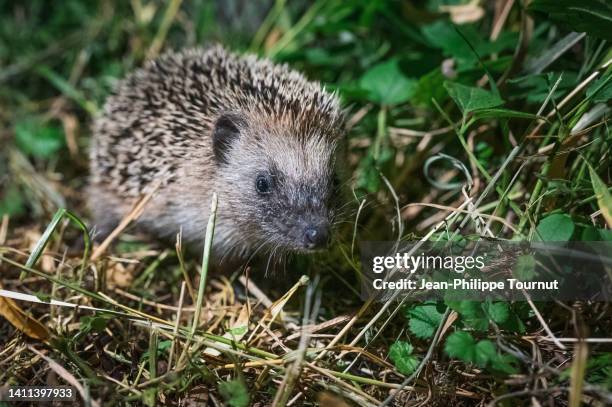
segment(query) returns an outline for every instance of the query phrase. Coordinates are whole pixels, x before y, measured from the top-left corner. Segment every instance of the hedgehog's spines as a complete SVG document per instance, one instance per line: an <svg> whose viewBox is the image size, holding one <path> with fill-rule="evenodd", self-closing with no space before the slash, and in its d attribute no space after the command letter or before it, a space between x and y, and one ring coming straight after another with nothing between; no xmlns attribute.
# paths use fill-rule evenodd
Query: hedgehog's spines
<svg viewBox="0 0 612 407"><path fill-rule="evenodd" d="M242 192L253 187L254 180L248 179L276 158L297 184L287 191L288 202L298 201L295 195L304 189L302 182L312 188L318 181L322 190L331 171L331 156L344 130L344 117L336 93L327 93L318 82L310 82L284 64L278 65L254 55L239 56L217 45L204 49L191 49L180 52L169 52L148 63L128 76L116 86L95 123L91 151L91 205L98 218L118 220L123 217L137 197L147 193L159 184L161 191L151 203L147 213L139 222L156 231L166 233L178 224L184 227L186 239L198 240L205 225L204 208L211 189L235 188L235 194L225 190L223 205L231 215L218 230L219 240L231 242L236 232L229 226L250 224L247 235L253 239L265 231L252 225L256 217L243 209L258 204ZM234 145L222 146L215 159L213 128L221 114L235 114L242 118L238 155L231 155ZM231 165L217 166L219 158L232 160ZM283 237L276 233L268 236L270 243ZM264 161L263 147L271 158ZM298 206L295 213L303 213L304 209ZM258 161L262 168L253 168ZM278 211L286 216L290 211ZM261 213L262 219L269 215Z"/></svg>

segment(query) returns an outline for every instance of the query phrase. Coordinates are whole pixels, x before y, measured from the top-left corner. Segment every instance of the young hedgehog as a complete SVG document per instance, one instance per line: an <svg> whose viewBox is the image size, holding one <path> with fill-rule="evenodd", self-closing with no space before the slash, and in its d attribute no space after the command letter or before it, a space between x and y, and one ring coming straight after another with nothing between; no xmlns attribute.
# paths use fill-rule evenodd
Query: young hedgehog
<svg viewBox="0 0 612 407"><path fill-rule="evenodd" d="M89 199L95 222L101 234L108 233L131 208L137 199L157 188L138 223L140 227L160 237L172 237L182 228L184 240L202 244L213 192L217 192L219 201L213 251L218 262L223 257L243 258L260 250L274 250L307 252L324 247L328 241L337 206L336 154L344 132L343 116L337 97L326 92L319 83L307 81L300 73L252 55L241 56L217 46L168 54L150 62L123 80L107 101L102 114L95 122L91 159L91 177Z"/></svg>

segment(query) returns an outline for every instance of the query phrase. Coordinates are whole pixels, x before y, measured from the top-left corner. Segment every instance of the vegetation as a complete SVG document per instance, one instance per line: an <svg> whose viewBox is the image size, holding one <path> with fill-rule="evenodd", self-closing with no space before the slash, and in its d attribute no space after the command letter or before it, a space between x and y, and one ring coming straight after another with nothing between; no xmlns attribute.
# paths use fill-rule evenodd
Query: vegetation
<svg viewBox="0 0 612 407"><path fill-rule="evenodd" d="M169 404L206 402L212 405L414 405L612 404L612 313L608 302L364 302L359 295L359 240L438 239L457 235L519 240L570 241L612 241L610 101L612 97L612 5L605 0L449 1L336 0L255 2L169 1L0 1L0 290L0 382L4 385L75 385L82 397L93 404ZM109 247L90 247L86 200L88 127L118 78L167 49L197 46L214 41L287 63L339 93L347 108L350 205L331 250L314 258L295 258L283 269L275 269L265 261L229 275L206 273L207 263L177 243L155 241L127 227Z"/></svg>

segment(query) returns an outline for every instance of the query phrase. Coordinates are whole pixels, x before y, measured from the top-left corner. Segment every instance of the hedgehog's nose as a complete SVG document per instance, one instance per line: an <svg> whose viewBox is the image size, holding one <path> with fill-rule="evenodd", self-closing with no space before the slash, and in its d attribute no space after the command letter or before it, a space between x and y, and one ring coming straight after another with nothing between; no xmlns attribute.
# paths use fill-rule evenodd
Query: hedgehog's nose
<svg viewBox="0 0 612 407"><path fill-rule="evenodd" d="M306 227L304 234L304 239L306 248L311 249L320 248L325 246L328 244L329 236L329 226L326 224L311 224Z"/></svg>

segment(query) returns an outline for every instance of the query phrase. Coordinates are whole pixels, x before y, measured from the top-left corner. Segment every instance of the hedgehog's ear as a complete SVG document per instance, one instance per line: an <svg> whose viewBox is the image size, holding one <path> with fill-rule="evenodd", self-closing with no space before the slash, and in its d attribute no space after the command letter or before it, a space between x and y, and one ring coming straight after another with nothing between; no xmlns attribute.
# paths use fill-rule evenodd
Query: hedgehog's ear
<svg viewBox="0 0 612 407"><path fill-rule="evenodd" d="M229 151L234 142L239 138L241 129L243 129L245 125L245 120L239 113L224 113L219 116L214 124L212 138L214 154L218 164L227 164Z"/></svg>

